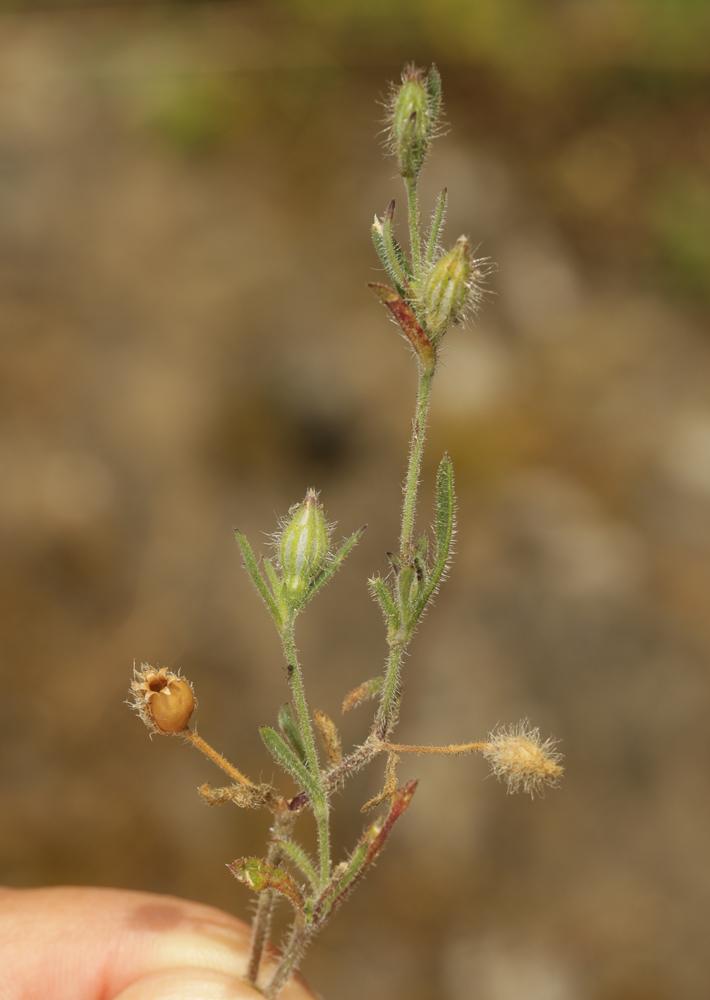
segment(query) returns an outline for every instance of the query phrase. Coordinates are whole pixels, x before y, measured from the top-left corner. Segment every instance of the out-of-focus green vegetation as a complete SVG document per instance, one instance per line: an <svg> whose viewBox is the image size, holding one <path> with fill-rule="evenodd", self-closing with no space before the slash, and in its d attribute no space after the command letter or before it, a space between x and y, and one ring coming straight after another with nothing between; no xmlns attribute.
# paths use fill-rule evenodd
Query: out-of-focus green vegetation
<svg viewBox="0 0 710 1000"><path fill-rule="evenodd" d="M683 174L671 177L659 189L649 208L650 232L656 244L661 262L667 269L666 275L669 286L680 291L710 299L710 179L707 173L703 175Z"/></svg>

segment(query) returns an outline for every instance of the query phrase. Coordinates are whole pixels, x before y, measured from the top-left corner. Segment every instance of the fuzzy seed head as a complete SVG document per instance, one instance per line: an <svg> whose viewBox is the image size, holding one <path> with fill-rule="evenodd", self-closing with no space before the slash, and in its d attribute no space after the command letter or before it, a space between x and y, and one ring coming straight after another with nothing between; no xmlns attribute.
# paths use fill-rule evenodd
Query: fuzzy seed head
<svg viewBox="0 0 710 1000"><path fill-rule="evenodd" d="M130 689L130 703L151 733L174 734L185 731L196 705L196 701L191 683L186 679L164 667L156 668L148 664L142 664L140 668L134 670L134 676Z"/></svg>
<svg viewBox="0 0 710 1000"><path fill-rule="evenodd" d="M330 544L330 530L316 491L309 488L303 502L291 508L278 541L279 556L287 600L297 603L306 596L309 588L323 567L328 556Z"/></svg>
<svg viewBox="0 0 710 1000"><path fill-rule="evenodd" d="M526 719L516 724L497 729L491 733L483 753L496 777L505 782L509 793L522 791L531 795L541 794L545 786L556 786L563 774L562 755L556 750L557 744L553 739L542 739L538 728L532 728Z"/></svg>

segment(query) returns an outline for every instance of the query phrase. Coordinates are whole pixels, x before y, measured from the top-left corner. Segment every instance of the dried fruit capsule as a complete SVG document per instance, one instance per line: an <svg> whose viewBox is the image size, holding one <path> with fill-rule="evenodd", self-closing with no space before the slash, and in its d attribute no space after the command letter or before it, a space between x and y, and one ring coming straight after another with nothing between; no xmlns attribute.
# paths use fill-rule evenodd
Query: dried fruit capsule
<svg viewBox="0 0 710 1000"><path fill-rule="evenodd" d="M144 664L135 672L130 691L131 702L142 720L152 733L174 734L186 731L196 705L196 701L191 682L165 667L156 668L148 664Z"/></svg>

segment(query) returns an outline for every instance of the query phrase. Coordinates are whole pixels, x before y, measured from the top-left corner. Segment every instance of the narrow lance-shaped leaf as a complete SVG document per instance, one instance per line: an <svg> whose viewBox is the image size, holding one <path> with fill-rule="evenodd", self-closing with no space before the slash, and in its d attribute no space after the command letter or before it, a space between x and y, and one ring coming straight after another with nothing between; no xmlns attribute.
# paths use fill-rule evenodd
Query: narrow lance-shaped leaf
<svg viewBox="0 0 710 1000"><path fill-rule="evenodd" d="M400 283L405 294L408 290L408 285L412 275L411 265L394 234L394 223L395 201L391 200L382 219L383 237L386 254L393 264L394 269L400 277Z"/></svg>
<svg viewBox="0 0 710 1000"><path fill-rule="evenodd" d="M388 631L394 632L399 627L400 621L399 611L396 604L393 596L385 580L378 576L370 579L367 584L371 594L380 606Z"/></svg>
<svg viewBox="0 0 710 1000"><path fill-rule="evenodd" d="M261 597L270 613L278 629L282 627L282 618L280 610L259 568L257 560L249 541L243 533L237 529L234 533L241 552L244 566L255 588Z"/></svg>
<svg viewBox="0 0 710 1000"><path fill-rule="evenodd" d="M409 264L401 247L395 238L393 229L394 201L391 201L381 219L375 216L371 230L373 243L380 259L388 275L393 282L399 294L404 297L407 295L409 279L411 276Z"/></svg>
<svg viewBox="0 0 710 1000"><path fill-rule="evenodd" d="M343 866L336 870L335 876L314 907L314 917L315 921L324 920L331 915L335 908L343 903L354 887L366 861L369 844L366 838L362 838L356 845L352 853Z"/></svg>
<svg viewBox="0 0 710 1000"><path fill-rule="evenodd" d="M376 215L371 228L371 235L373 244L379 259L389 278L395 286L399 294L404 295L404 286L401 280L401 275L396 272L392 267L387 252L384 240L381 221Z"/></svg>
<svg viewBox="0 0 710 1000"><path fill-rule="evenodd" d="M411 781L395 792L388 814L384 819L376 821L366 829L342 870L338 871L314 908L314 920L322 920L342 904L360 879L382 851L394 825L409 806L417 786L417 781Z"/></svg>
<svg viewBox="0 0 710 1000"><path fill-rule="evenodd" d="M287 838L279 838L278 844L285 857L289 859L296 868L307 880L313 889L317 888L319 880L315 867L304 848L296 842Z"/></svg>
<svg viewBox="0 0 710 1000"><path fill-rule="evenodd" d="M369 844L365 863L369 865L376 859L383 849L394 825L408 808L418 785L418 780L413 780L406 783L402 788L398 789L393 798L389 812L381 826Z"/></svg>
<svg viewBox="0 0 710 1000"><path fill-rule="evenodd" d="M335 766L339 765L342 760L342 748L340 736L337 727L331 718L324 712L316 708L313 713L313 718L330 765Z"/></svg>
<svg viewBox="0 0 710 1000"><path fill-rule="evenodd" d="M276 569L272 560L265 557L262 561L262 565L273 595L277 603L281 608L283 597L283 581Z"/></svg>
<svg viewBox="0 0 710 1000"><path fill-rule="evenodd" d="M214 787L205 782L197 788L198 793L208 805L220 805L231 802L241 808L258 808L264 806L269 798L269 792L268 785L262 788L258 787L253 788L235 783L231 785L222 787Z"/></svg>
<svg viewBox="0 0 710 1000"><path fill-rule="evenodd" d="M296 753L301 762L305 764L306 756L305 748L299 731L288 704L283 704L279 710L277 721L281 732L290 746Z"/></svg>
<svg viewBox="0 0 710 1000"><path fill-rule="evenodd" d="M453 466L449 456L445 454L437 470L434 530L435 543L434 562L425 585L413 610L412 623L415 624L441 581L448 566L455 529L455 499Z"/></svg>
<svg viewBox="0 0 710 1000"><path fill-rule="evenodd" d="M399 755L390 751L388 755L383 786L380 792L363 804L360 811L364 813L368 812L380 804L387 799L392 799L396 792L397 788L397 766L399 759Z"/></svg>
<svg viewBox="0 0 710 1000"><path fill-rule="evenodd" d="M369 286L389 311L400 327L404 335L409 341L425 368L433 368L436 356L435 347L419 323L413 310L394 290L385 285L378 283L369 283Z"/></svg>
<svg viewBox="0 0 710 1000"><path fill-rule="evenodd" d="M435 64L432 64L427 73L425 82L428 98L429 114L435 124L441 112L442 100L442 84L440 74Z"/></svg>
<svg viewBox="0 0 710 1000"><path fill-rule="evenodd" d="M323 568L310 587L307 597L308 601L325 586L340 568L352 550L362 537L368 526L364 525L344 539L340 547L329 556Z"/></svg>
<svg viewBox="0 0 710 1000"><path fill-rule="evenodd" d="M308 769L299 759L295 752L278 732L271 727L260 727L259 733L267 749L278 764L302 787L307 791L312 803L322 802L321 790Z"/></svg>
<svg viewBox="0 0 710 1000"><path fill-rule="evenodd" d="M271 865L264 860L256 857L239 858L227 866L231 873L241 882L257 893L268 891L274 891L286 897L300 915L304 911L304 901L302 893L292 876L282 868Z"/></svg>
<svg viewBox="0 0 710 1000"><path fill-rule="evenodd" d="M449 455L445 454L440 463L436 478L435 521L434 525L436 545L435 564L446 561L449 555L455 526L455 498L453 465Z"/></svg>
<svg viewBox="0 0 710 1000"><path fill-rule="evenodd" d="M438 247L445 219L448 195L446 187L438 195L432 218L425 253L425 266L427 270L433 262L437 247Z"/></svg>
<svg viewBox="0 0 710 1000"><path fill-rule="evenodd" d="M362 683L348 693L344 698L341 709L344 714L365 703L376 698L382 689L383 683L383 676L378 676Z"/></svg>

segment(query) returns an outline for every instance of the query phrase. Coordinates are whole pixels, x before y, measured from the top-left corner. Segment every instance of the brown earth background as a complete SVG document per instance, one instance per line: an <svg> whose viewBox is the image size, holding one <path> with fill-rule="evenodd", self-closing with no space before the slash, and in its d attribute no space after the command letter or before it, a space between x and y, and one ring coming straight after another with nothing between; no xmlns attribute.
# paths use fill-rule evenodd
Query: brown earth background
<svg viewBox="0 0 710 1000"><path fill-rule="evenodd" d="M311 702L336 715L344 691L381 668L384 632L364 585L394 544L415 377L406 348L365 286L379 277L368 234L372 215L401 194L393 163L382 156L380 98L405 61L437 62L443 74L449 131L437 145L422 179L425 205L444 184L450 191L448 241L465 231L499 265L478 322L449 335L435 395L422 498L427 518L437 457L448 448L458 476L459 532L455 567L407 660L401 740L441 742L479 738L498 722L528 718L562 740L568 770L563 786L540 801L508 796L476 759L408 761L401 774L422 779L416 799L376 871L313 947L304 972L328 1000L705 1000L709 994L710 652L710 7L697 0L290 1L279 3L3 4L0 13L0 627L2 675L0 878L11 885L106 884L185 894L246 915L250 901L223 866L263 844L265 818L202 805L194 787L219 776L177 740L150 740L123 703L134 659L181 667L197 684L200 730L250 774L273 776L256 727L273 721L286 689L275 635L239 564L231 529L238 525L260 546L290 504L315 485L343 534L366 521L370 530L347 566L302 619L300 641ZM380 779L374 769L337 800L336 836L342 852L362 828L359 807ZM363 736L370 716L363 708L342 723L346 743Z"/></svg>

